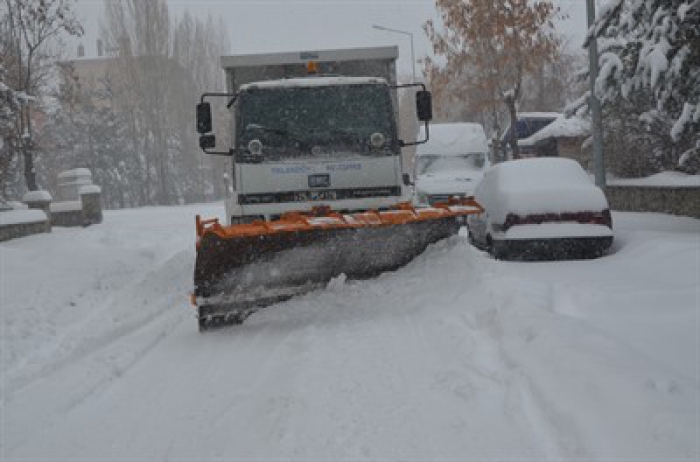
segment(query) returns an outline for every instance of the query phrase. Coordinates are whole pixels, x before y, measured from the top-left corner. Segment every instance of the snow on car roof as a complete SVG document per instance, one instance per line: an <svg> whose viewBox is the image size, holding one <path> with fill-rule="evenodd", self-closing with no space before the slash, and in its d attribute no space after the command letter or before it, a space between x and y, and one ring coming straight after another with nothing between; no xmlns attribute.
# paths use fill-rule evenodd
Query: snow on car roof
<svg viewBox="0 0 700 462"><path fill-rule="evenodd" d="M382 84L388 84L385 79L377 77L347 77L341 76L319 77L307 77L284 79L256 82L243 85L239 88L242 92L254 88L263 88L267 89L272 88L309 87L340 85Z"/></svg>
<svg viewBox="0 0 700 462"><path fill-rule="evenodd" d="M596 187L578 162L564 158L531 158L504 162L496 165L486 172L482 181L475 192L476 200L487 209L489 214L495 222L503 222L508 213L515 213L521 215L545 213L558 213L578 211L597 211L609 208L602 190Z"/></svg>
<svg viewBox="0 0 700 462"><path fill-rule="evenodd" d="M484 153L488 152L488 143L482 125L475 123L445 123L441 124L431 124L429 127L429 139L427 143L418 145L416 154L419 156L424 155L463 155L469 153ZM425 139L425 127L421 125L419 140Z"/></svg>
<svg viewBox="0 0 700 462"><path fill-rule="evenodd" d="M572 186L576 185L591 186L591 180L577 161L565 158L553 158L535 158L515 160L500 163L493 167L489 174L494 176L501 187L510 191L517 191L537 189L552 186Z"/></svg>

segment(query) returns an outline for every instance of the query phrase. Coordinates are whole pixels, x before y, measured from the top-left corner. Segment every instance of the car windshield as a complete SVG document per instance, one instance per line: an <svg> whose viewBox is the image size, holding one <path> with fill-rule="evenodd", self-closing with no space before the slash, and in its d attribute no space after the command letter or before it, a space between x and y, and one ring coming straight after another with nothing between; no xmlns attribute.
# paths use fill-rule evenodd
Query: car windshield
<svg viewBox="0 0 700 462"><path fill-rule="evenodd" d="M244 148L251 139L259 139L268 149L264 150L265 158L298 157L311 154L313 148L314 155L321 153L331 154L337 151L370 152L370 139L373 134L381 134L388 144L394 138L393 113L388 86L384 84L355 84L324 86L259 88L247 90L241 94L237 116L238 145ZM374 154L385 152L374 149Z"/></svg>
<svg viewBox="0 0 700 462"><path fill-rule="evenodd" d="M527 138L533 135L551 123L556 119L554 118L532 118L530 119L519 119L517 122L517 128L518 138L521 139Z"/></svg>
<svg viewBox="0 0 700 462"><path fill-rule="evenodd" d="M418 158L417 173L419 175L434 173L454 171L475 170L480 170L484 168L486 156L486 153L472 153L461 155L422 155Z"/></svg>

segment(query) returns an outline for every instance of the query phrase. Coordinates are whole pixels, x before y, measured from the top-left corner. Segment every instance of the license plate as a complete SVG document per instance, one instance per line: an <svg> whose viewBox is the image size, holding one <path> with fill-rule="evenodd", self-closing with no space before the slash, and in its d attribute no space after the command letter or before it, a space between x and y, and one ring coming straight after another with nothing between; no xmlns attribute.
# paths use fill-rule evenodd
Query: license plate
<svg viewBox="0 0 700 462"><path fill-rule="evenodd" d="M330 174L316 174L308 176L308 184L309 188L323 188L330 187Z"/></svg>
<svg viewBox="0 0 700 462"><path fill-rule="evenodd" d="M294 200L300 202L315 201L319 201L336 200L337 196L335 191L304 191L295 193Z"/></svg>

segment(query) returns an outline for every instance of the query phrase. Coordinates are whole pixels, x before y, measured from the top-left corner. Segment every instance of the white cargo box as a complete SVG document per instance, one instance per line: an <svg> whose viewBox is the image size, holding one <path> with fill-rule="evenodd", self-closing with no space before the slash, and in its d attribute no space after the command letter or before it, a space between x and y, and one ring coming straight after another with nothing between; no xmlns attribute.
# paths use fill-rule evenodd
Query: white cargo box
<svg viewBox="0 0 700 462"><path fill-rule="evenodd" d="M396 85L396 61L398 57L398 47L394 46L382 47L358 48L304 51L226 56L221 57L221 63L226 73L228 91L235 92L243 85L254 82L295 78L308 76L307 63L311 61L316 63L319 75L333 75L349 77L377 77L385 79L390 85Z"/></svg>

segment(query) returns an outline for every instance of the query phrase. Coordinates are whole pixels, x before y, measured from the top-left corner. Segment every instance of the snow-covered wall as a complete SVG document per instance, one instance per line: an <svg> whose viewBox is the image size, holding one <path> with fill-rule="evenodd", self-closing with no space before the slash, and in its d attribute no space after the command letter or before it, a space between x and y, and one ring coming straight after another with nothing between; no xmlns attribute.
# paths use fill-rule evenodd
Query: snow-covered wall
<svg viewBox="0 0 700 462"><path fill-rule="evenodd" d="M657 212L689 217L700 218L700 186L660 186L638 185L613 185L606 186L605 193L612 210L623 211L648 212Z"/></svg>
<svg viewBox="0 0 700 462"><path fill-rule="evenodd" d="M50 232L51 228L50 222L44 211L36 209L25 210L13 210L0 212L0 242L39 233Z"/></svg>

